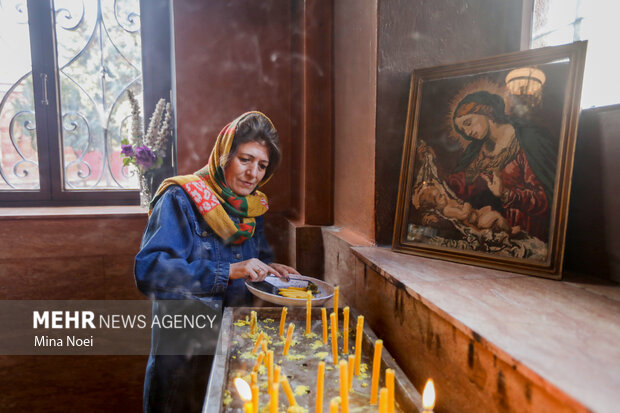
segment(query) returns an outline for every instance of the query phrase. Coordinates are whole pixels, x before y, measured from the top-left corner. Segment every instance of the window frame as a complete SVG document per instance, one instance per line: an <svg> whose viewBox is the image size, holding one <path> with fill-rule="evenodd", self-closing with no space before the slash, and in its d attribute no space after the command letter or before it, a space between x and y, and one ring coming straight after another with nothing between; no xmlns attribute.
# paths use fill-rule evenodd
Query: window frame
<svg viewBox="0 0 620 413"><path fill-rule="evenodd" d="M32 70L40 186L38 190L0 190L0 206L12 207L17 206L84 206L107 205L139 205L139 190L93 189L77 190L64 188L64 170L62 156L62 139L59 85L59 73L57 61L55 27L55 15L53 7L53 0L27 0L31 53ZM170 102L176 112L172 78L174 70L172 31L172 0L140 0L140 31L142 46L143 113L152 113L158 100L163 97ZM162 167L156 172L155 185L165 177L175 174L176 132L176 124L173 124L173 135ZM47 79L45 86L44 75ZM47 103L43 102L45 96Z"/></svg>

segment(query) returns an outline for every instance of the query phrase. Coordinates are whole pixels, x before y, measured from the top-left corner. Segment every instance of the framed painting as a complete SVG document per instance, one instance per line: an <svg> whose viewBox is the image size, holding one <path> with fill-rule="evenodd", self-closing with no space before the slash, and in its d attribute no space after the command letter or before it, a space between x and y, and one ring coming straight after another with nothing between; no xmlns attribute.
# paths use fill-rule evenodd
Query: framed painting
<svg viewBox="0 0 620 413"><path fill-rule="evenodd" d="M556 279L561 277L572 168L580 105L581 86L587 42L577 42L569 45L524 51L462 63L417 70L412 75L392 248L396 251Z"/></svg>

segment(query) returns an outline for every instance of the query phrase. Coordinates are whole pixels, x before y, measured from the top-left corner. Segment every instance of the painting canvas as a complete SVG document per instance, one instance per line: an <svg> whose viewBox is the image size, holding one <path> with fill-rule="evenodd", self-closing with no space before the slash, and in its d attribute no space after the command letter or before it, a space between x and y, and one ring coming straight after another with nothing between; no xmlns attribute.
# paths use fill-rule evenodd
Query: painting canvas
<svg viewBox="0 0 620 413"><path fill-rule="evenodd" d="M570 45L525 51L451 65L415 70L412 76L393 242L393 250L557 279L561 278L563 252L573 159L586 43L578 42Z"/></svg>

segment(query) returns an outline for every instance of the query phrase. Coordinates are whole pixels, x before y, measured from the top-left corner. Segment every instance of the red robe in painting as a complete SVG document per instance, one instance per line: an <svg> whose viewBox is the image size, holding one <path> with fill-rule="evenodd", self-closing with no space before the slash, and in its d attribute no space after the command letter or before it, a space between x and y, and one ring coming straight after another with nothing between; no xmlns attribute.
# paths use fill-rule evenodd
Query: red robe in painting
<svg viewBox="0 0 620 413"><path fill-rule="evenodd" d="M504 195L501 199L502 208L501 212L511 226L518 226L529 234L538 238L544 242L548 242L549 213L550 207L549 202L542 185L533 172L527 160L523 150L519 150L516 155L500 172L504 188ZM484 192L489 192L487 183L481 176L477 176L472 182L466 183L464 170L448 176L448 184L459 198L465 201L469 201Z"/></svg>

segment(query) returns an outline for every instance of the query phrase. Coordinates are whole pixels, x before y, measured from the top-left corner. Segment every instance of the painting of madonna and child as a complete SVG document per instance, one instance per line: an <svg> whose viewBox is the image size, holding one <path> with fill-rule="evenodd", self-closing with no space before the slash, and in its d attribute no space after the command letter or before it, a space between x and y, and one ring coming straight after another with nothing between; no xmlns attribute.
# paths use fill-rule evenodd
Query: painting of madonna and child
<svg viewBox="0 0 620 413"><path fill-rule="evenodd" d="M561 278L561 265L579 102L579 96L585 44L577 43L572 45L510 54L468 63L420 70L413 73L393 247L398 251L424 255L554 278Z"/></svg>

